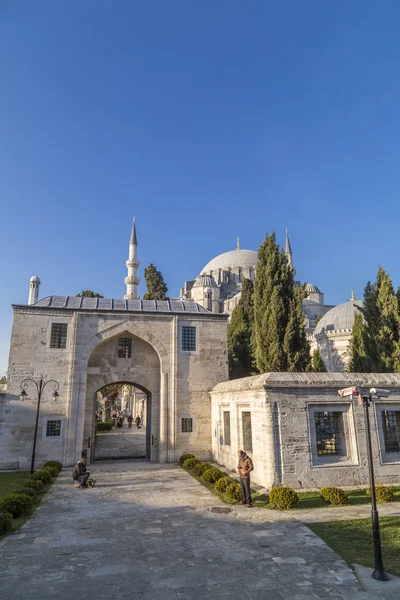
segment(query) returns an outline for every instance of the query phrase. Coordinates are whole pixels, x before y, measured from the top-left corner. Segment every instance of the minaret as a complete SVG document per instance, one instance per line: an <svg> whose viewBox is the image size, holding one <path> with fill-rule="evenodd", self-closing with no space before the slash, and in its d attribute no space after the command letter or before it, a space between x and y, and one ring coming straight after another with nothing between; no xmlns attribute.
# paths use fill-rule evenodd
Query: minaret
<svg viewBox="0 0 400 600"><path fill-rule="evenodd" d="M241 249L240 243L240 239L241 238L237 237L237 248L238 250Z"/></svg>
<svg viewBox="0 0 400 600"><path fill-rule="evenodd" d="M32 276L30 279L30 287L29 292L28 303L29 305L38 303L39 292L40 280L41 279L37 276Z"/></svg>
<svg viewBox="0 0 400 600"><path fill-rule="evenodd" d="M137 291L137 287L140 281L137 275L137 271L140 263L137 258L138 248L136 232L135 218L134 217L130 240L129 249L129 259L125 262L128 270L128 275L125 279L125 283L127 287L127 292L124 298L129 300L138 298Z"/></svg>
<svg viewBox="0 0 400 600"><path fill-rule="evenodd" d="M286 229L286 247L285 251L289 267L290 266L293 270L293 263L292 252L288 234L288 229Z"/></svg>

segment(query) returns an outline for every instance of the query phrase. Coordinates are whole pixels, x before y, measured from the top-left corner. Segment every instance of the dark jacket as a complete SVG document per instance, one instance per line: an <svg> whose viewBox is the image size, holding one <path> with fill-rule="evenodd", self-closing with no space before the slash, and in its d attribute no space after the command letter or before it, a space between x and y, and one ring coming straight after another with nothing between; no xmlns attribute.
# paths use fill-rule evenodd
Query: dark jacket
<svg viewBox="0 0 400 600"><path fill-rule="evenodd" d="M84 464L80 461L78 461L74 467L73 475L73 479L76 480L81 476L85 474L86 472L86 468Z"/></svg>

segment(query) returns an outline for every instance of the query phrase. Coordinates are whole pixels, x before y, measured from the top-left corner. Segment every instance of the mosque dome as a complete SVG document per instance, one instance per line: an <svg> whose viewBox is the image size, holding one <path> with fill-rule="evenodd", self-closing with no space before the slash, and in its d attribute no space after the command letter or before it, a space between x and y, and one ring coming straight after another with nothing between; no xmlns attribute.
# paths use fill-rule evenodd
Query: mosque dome
<svg viewBox="0 0 400 600"><path fill-rule="evenodd" d="M193 286L194 287L211 288L215 287L214 288L218 287L213 277L204 273L203 274L198 276Z"/></svg>
<svg viewBox="0 0 400 600"><path fill-rule="evenodd" d="M226 270L229 268L234 269L239 267L244 268L255 267L258 261L258 257L257 252L250 250L246 250L239 248L220 254L214 258L202 269L202 273L208 273L218 271L219 269Z"/></svg>
<svg viewBox="0 0 400 600"><path fill-rule="evenodd" d="M323 333L327 333L336 331L351 330L353 326L356 312L363 306L363 301L351 300L337 306L328 311L320 320L315 328L314 335L317 335Z"/></svg>
<svg viewBox="0 0 400 600"><path fill-rule="evenodd" d="M33 283L39 283L40 285L40 278L37 276L33 276L30 278L30 282Z"/></svg>
<svg viewBox="0 0 400 600"><path fill-rule="evenodd" d="M321 293L318 287L312 284L308 283L307 282L305 290L309 293Z"/></svg>

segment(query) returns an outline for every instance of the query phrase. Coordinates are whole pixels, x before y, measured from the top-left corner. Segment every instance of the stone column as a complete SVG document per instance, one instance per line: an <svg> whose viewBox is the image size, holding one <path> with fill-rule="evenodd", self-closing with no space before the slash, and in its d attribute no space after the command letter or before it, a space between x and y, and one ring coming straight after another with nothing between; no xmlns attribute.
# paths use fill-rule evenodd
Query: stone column
<svg viewBox="0 0 400 600"><path fill-rule="evenodd" d="M160 426L159 449L159 462L164 463L168 461L168 373L161 373L160 390Z"/></svg>

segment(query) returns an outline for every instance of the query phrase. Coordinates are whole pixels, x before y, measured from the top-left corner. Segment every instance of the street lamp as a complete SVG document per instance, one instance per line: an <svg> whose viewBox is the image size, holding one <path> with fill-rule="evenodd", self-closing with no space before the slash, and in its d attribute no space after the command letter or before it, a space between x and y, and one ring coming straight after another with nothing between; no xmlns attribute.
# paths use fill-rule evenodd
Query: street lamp
<svg viewBox="0 0 400 600"><path fill-rule="evenodd" d="M53 392L52 396L53 400L57 400L59 396L58 391L59 387L59 383L54 380L49 380L43 383L43 378L40 378L39 382L37 382L31 378L27 378L22 381L21 384L20 400L23 401L27 399L27 394L26 390L30 381L35 384L37 392L37 408L35 429L34 436L32 456L31 463L31 474L35 473L34 472L35 454L39 415L40 408L40 404L43 392L47 384L52 383L53 385Z"/></svg>
<svg viewBox="0 0 400 600"><path fill-rule="evenodd" d="M369 407L374 398L388 397L391 391L379 388L371 388L368 394L362 395L358 387L356 386L338 391L341 397L357 394L358 398L358 404L363 404L366 436L370 488L371 494L371 510L372 530L374 549L374 569L372 575L373 578L380 581L388 581L390 578L386 572L383 565L382 551L380 534L379 517L377 509L375 487L374 473L369 414Z"/></svg>

